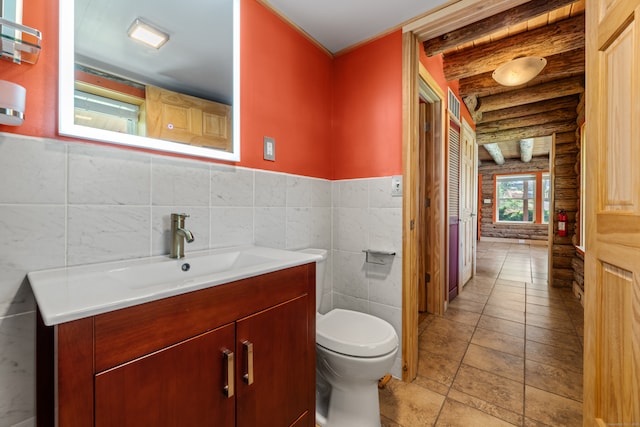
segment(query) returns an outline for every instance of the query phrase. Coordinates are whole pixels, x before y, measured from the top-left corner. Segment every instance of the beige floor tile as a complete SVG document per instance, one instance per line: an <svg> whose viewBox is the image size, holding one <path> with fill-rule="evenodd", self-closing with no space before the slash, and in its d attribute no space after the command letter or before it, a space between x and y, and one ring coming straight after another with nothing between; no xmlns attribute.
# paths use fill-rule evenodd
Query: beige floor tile
<svg viewBox="0 0 640 427"><path fill-rule="evenodd" d="M581 348L570 349L563 347L552 346L527 340L525 344L525 359L531 360L553 366L560 369L569 370L581 374L583 371L583 354Z"/></svg>
<svg viewBox="0 0 640 427"><path fill-rule="evenodd" d="M470 407L481 411L487 414L512 424L519 426L523 424L523 411L517 413L496 405L490 403L480 398L475 397L452 388L447 396L447 397ZM521 389L524 386L520 385Z"/></svg>
<svg viewBox="0 0 640 427"><path fill-rule="evenodd" d="M452 303L452 304L458 301L474 302L477 303L482 304L486 303L489 297L488 295L475 292L472 289L465 286L462 291L458 296Z"/></svg>
<svg viewBox="0 0 640 427"><path fill-rule="evenodd" d="M563 304L562 300L560 300L552 298L535 296L528 296L527 299L527 303L534 304L542 305L551 306L562 308L564 308L564 304Z"/></svg>
<svg viewBox="0 0 640 427"><path fill-rule="evenodd" d="M533 361L528 359L525 363L525 384L566 397L577 401L582 402L583 384L583 375L578 373Z"/></svg>
<svg viewBox="0 0 640 427"><path fill-rule="evenodd" d="M582 347L582 339L576 334L570 334L543 328L531 325L526 325L526 336L527 340L558 347L562 347L570 349L578 349Z"/></svg>
<svg viewBox="0 0 640 427"><path fill-rule="evenodd" d="M526 313L526 324L552 330L565 333L572 334L575 330L573 324L569 318L559 319L558 318L535 314L531 313Z"/></svg>
<svg viewBox="0 0 640 427"><path fill-rule="evenodd" d="M481 303L481 302L472 301L462 298L457 297L449 306L451 308L455 308L472 312L480 314L483 311L486 301ZM488 300L488 295L486 297Z"/></svg>
<svg viewBox="0 0 640 427"><path fill-rule="evenodd" d="M526 305L524 301L521 301L506 299L502 296L494 292L489 299L487 303L488 305L500 307L512 310L521 312L525 312Z"/></svg>
<svg viewBox="0 0 640 427"><path fill-rule="evenodd" d="M548 288L548 284L545 276L542 278L532 274L532 278L531 282L527 282L526 288L528 289L545 290Z"/></svg>
<svg viewBox="0 0 640 427"><path fill-rule="evenodd" d="M523 414L523 389L522 382L514 381L498 375L464 364L462 364L453 384L451 388L518 414Z"/></svg>
<svg viewBox="0 0 640 427"><path fill-rule="evenodd" d="M524 357L524 347L525 339L485 329L477 328L470 343L500 351L520 357Z"/></svg>
<svg viewBox="0 0 640 427"><path fill-rule="evenodd" d="M424 333L420 335L418 343L419 351L422 350L434 354L446 357L452 360L461 361L466 351L468 344L468 342L433 332L431 329L428 328Z"/></svg>
<svg viewBox="0 0 640 427"><path fill-rule="evenodd" d="M489 330L499 332L501 333L518 337L524 337L525 331L525 325L522 323L503 319L487 315L482 315L480 319L478 324L478 328L488 329Z"/></svg>
<svg viewBox="0 0 640 427"><path fill-rule="evenodd" d="M511 427L514 425L504 421L451 399L447 399L437 422L436 426L441 427Z"/></svg>
<svg viewBox="0 0 640 427"><path fill-rule="evenodd" d="M524 383L524 359L519 357L515 356L495 350L479 346L471 343L463 360L463 363L504 377L516 381Z"/></svg>
<svg viewBox="0 0 640 427"><path fill-rule="evenodd" d="M502 299L512 301L525 303L526 297L524 293L517 292L517 288L511 288L504 286L495 286L493 291L489 299L489 301L497 299Z"/></svg>
<svg viewBox="0 0 640 427"><path fill-rule="evenodd" d="M483 312L483 315L488 315L494 317L500 318L521 323L524 323L525 319L525 315L523 311L511 310L507 308L487 304Z"/></svg>
<svg viewBox="0 0 640 427"><path fill-rule="evenodd" d="M490 295L493 289L493 284L468 284L465 286L465 290L469 290L476 293L484 295Z"/></svg>
<svg viewBox="0 0 640 427"><path fill-rule="evenodd" d="M496 290L503 290L521 294L525 296L526 286L526 281L522 280L523 281L515 281L503 279L499 278L496 282L494 288Z"/></svg>
<svg viewBox="0 0 640 427"><path fill-rule="evenodd" d="M451 385L460 365L462 358L453 358L448 355L440 355L431 353L425 349L420 349L419 352L418 371L418 375L430 380L435 381L448 387Z"/></svg>
<svg viewBox="0 0 640 427"><path fill-rule="evenodd" d="M525 386L525 417L555 427L578 427L582 426L582 404L573 400L529 386Z"/></svg>
<svg viewBox="0 0 640 427"><path fill-rule="evenodd" d="M525 282L530 282L532 278L531 274L525 275L513 275L500 273L498 276L499 281L500 280L504 280L516 282L520 282L524 288Z"/></svg>
<svg viewBox="0 0 640 427"><path fill-rule="evenodd" d="M526 304L526 310L527 314L533 314L551 318L569 321L571 320L570 316L564 308L545 306L533 304Z"/></svg>
<svg viewBox="0 0 640 427"><path fill-rule="evenodd" d="M454 321L475 327L477 324L481 315L480 313L473 312L462 309L457 308L457 305L453 306L454 301L449 307L443 316L446 319Z"/></svg>
<svg viewBox="0 0 640 427"><path fill-rule="evenodd" d="M395 422L383 416L381 416L381 427L403 427L402 425Z"/></svg>
<svg viewBox="0 0 640 427"><path fill-rule="evenodd" d="M544 290L527 287L526 292L527 295L532 296L544 298L555 299L562 299L562 297L558 290L553 288L544 289Z"/></svg>
<svg viewBox="0 0 640 427"><path fill-rule="evenodd" d="M434 425L446 397L439 394L414 384L405 383L394 379L388 383L386 387L379 391L381 415L394 422L406 427L421 427Z"/></svg>
<svg viewBox="0 0 640 427"><path fill-rule="evenodd" d="M552 427L545 424L529 418L525 418L524 425L524 427Z"/></svg>
<svg viewBox="0 0 640 427"><path fill-rule="evenodd" d="M474 331L474 327L440 317L435 317L425 331L436 333L443 336L465 341L469 341Z"/></svg>
<svg viewBox="0 0 640 427"><path fill-rule="evenodd" d="M441 383L422 376L418 374L416 378L412 383L442 395L445 396L449 393L450 387Z"/></svg>

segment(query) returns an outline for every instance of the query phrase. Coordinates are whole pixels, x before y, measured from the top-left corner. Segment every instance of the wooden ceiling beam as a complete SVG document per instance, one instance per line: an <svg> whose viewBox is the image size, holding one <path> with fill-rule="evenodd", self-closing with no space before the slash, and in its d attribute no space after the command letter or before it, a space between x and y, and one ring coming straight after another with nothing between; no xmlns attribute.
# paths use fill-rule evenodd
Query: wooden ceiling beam
<svg viewBox="0 0 640 427"><path fill-rule="evenodd" d="M565 96L578 94L584 92L584 76L577 76L541 84L495 95L479 98L476 112L494 111L517 106L551 99Z"/></svg>
<svg viewBox="0 0 640 427"><path fill-rule="evenodd" d="M484 144L483 146L497 165L501 165L505 163L505 160L500 148L497 143L490 143L488 144Z"/></svg>
<svg viewBox="0 0 640 427"><path fill-rule="evenodd" d="M492 71L500 65L520 56L532 55L546 57L584 47L585 25L584 14L557 22L547 26L476 47L465 49L444 57L444 72L447 81L457 80Z"/></svg>
<svg viewBox="0 0 640 427"><path fill-rule="evenodd" d="M530 162L532 158L534 143L534 138L526 138L519 141L520 150L521 154L521 161L525 163Z"/></svg>
<svg viewBox="0 0 640 427"><path fill-rule="evenodd" d="M502 131L486 133L477 133L476 138L478 145L516 141L523 139L549 136L555 133L576 131L577 125L574 121L564 121L562 122L550 122L543 124L534 126L524 127Z"/></svg>
<svg viewBox="0 0 640 427"><path fill-rule="evenodd" d="M557 109L565 108L574 110L575 112L578 105L578 97L574 95L567 96L514 107L481 113L479 120L474 122L478 125L484 123L502 120L518 118L541 113L545 113Z"/></svg>
<svg viewBox="0 0 640 427"><path fill-rule="evenodd" d="M506 27L518 24L565 6L577 0L531 0L526 3L473 23L464 27L445 33L440 36L424 41L422 45L427 56L431 56L442 53L449 50L482 37L487 36Z"/></svg>
<svg viewBox="0 0 640 427"><path fill-rule="evenodd" d="M523 87L528 87L554 80L584 74L585 70L585 55L584 48L583 48L547 57L547 65L538 76L525 85L514 87L503 86L497 83L492 77L492 72L489 72L468 77L459 80L459 93L462 98L470 95L474 95L479 97L497 94Z"/></svg>
<svg viewBox="0 0 640 427"><path fill-rule="evenodd" d="M568 121L577 119L577 113L576 109L566 108L555 109L530 115L477 124L476 127L476 133L488 133L523 127L539 125L548 122Z"/></svg>

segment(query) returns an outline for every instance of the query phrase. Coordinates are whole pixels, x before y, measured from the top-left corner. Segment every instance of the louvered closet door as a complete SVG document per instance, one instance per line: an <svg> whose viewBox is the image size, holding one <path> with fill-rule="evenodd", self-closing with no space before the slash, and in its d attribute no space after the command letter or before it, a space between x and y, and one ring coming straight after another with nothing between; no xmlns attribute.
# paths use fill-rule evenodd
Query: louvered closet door
<svg viewBox="0 0 640 427"><path fill-rule="evenodd" d="M456 121L450 120L448 133L449 139L448 182L448 202L449 234L449 260L448 265L449 279L448 300L451 301L458 295L459 269L459 214L460 158L460 126Z"/></svg>

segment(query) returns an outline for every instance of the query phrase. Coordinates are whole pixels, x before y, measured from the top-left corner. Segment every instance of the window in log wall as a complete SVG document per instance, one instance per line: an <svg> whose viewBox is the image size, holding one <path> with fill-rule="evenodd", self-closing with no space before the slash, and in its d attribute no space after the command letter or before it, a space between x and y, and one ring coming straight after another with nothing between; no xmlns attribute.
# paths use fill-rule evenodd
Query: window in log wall
<svg viewBox="0 0 640 427"><path fill-rule="evenodd" d="M495 201L494 222L527 223L547 224L549 220L550 196L550 177L548 172L532 172L534 173L521 174L495 175Z"/></svg>

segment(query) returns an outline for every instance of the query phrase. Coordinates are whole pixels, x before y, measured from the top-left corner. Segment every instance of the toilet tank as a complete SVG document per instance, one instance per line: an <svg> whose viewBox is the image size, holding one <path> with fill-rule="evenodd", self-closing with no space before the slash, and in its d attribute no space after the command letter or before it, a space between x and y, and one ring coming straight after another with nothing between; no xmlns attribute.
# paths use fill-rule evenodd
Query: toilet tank
<svg viewBox="0 0 640 427"><path fill-rule="evenodd" d="M326 271L328 251L324 249L307 248L307 249L300 250L300 252L322 256L322 260L316 262L316 313L319 310L325 286L326 286Z"/></svg>

